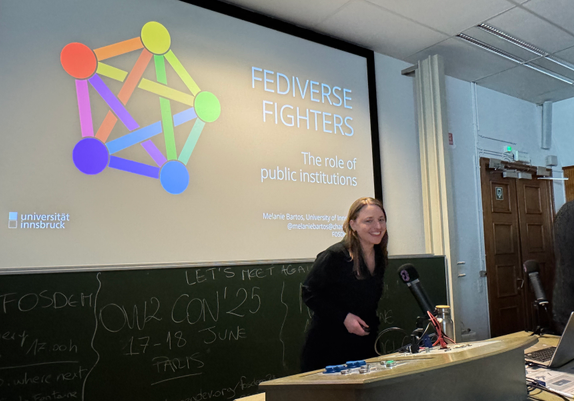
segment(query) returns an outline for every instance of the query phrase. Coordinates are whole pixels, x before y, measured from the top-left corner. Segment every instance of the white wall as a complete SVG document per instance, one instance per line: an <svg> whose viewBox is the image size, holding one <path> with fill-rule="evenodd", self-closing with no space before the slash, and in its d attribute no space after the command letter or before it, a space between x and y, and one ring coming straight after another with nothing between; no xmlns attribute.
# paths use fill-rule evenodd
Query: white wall
<svg viewBox="0 0 574 401"><path fill-rule="evenodd" d="M547 150L541 148L542 134L542 107L531 103L483 88L477 87L479 103L479 135L501 139L515 143L511 146L516 150L528 152L531 158L531 164L537 166L546 166L546 155L558 155L559 164L568 158L574 165L574 157L571 152L574 148L574 142L567 137L568 127L572 127L574 120L568 113L568 108L572 109L572 100L563 101L553 105L553 138L551 148ZM555 212L565 202L565 198L563 182L559 181L553 182ZM499 152L505 144L484 138L479 138L478 148ZM553 168L553 177L562 177L562 164Z"/></svg>
<svg viewBox="0 0 574 401"><path fill-rule="evenodd" d="M479 165L479 157L504 158L504 147L509 143L514 149L530 153L532 165L545 166L545 156L558 153L559 162L574 164L574 153L559 152L568 141L573 143L568 149L574 149L574 140L569 141L569 127L574 126L574 100L554 104L554 134L551 150L541 150L541 106L446 76L445 83L449 131L454 135L454 145L449 148L452 154L456 242L453 252L455 267L458 271L458 281L453 284L458 313L456 317L459 330L473 330L481 340L489 337L488 312L488 298L485 278L480 276L480 271L485 269ZM390 238L389 251L390 255L420 254L425 252L419 151L413 79L400 74L401 70L411 65L376 53L377 90L379 113L383 195L389 219L388 225ZM557 209L564 201L562 183L558 181L554 189Z"/></svg>
<svg viewBox="0 0 574 401"><path fill-rule="evenodd" d="M557 145L555 154L558 156L558 161L561 166L569 166L574 165L574 98L557 102L553 104L553 118L552 122L553 132L552 144L554 148ZM557 170L558 166L554 169Z"/></svg>
<svg viewBox="0 0 574 401"><path fill-rule="evenodd" d="M413 78L401 76L401 70L410 66L410 64L379 54L375 54L376 76L382 176L383 199L388 217L389 247L389 255L425 254L424 230L421 186L421 172L414 95Z"/></svg>
<svg viewBox="0 0 574 401"><path fill-rule="evenodd" d="M479 150L502 153L506 145L510 143L515 150L524 151L529 153L533 165L545 166L544 151L540 149L541 137L541 110L540 106L481 87L477 85L477 110L478 146Z"/></svg>
<svg viewBox="0 0 574 401"><path fill-rule="evenodd" d="M555 177L563 177L562 167L574 165L574 99L568 99L553 104L552 135L552 148L555 149L552 154L556 155L558 159L558 165L553 168ZM556 212L566 201L564 191L564 181L554 181L554 188Z"/></svg>
<svg viewBox="0 0 574 401"><path fill-rule="evenodd" d="M453 266L458 274L457 282L454 283L457 303L457 322L459 330L470 330L476 333L478 339L483 339L489 336L487 293L485 277L480 277L480 271L485 269L483 239L480 188L480 180L476 150L476 117L475 98L472 84L446 76L445 83L449 132L453 134L454 145L449 147L453 164L452 177L454 189L455 231L457 236L453 250Z"/></svg>

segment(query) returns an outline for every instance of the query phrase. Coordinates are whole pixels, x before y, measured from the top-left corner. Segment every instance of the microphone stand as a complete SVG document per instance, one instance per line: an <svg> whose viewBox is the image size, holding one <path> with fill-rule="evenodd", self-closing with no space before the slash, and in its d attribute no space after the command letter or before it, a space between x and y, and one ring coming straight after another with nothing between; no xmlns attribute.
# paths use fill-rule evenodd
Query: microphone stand
<svg viewBox="0 0 574 401"><path fill-rule="evenodd" d="M429 318L424 316L417 316L416 323L416 327L411 334L411 353L415 354L419 352L419 343L422 339L422 337L425 331L425 322L427 326L428 324Z"/></svg>
<svg viewBox="0 0 574 401"><path fill-rule="evenodd" d="M541 304L538 300L534 300L533 305L534 310L535 308L536 314L537 325L531 335L531 336L535 335L552 334L554 333L550 328L541 325L540 306L544 307L547 322L551 322L550 318L549 313L547 308L548 302Z"/></svg>

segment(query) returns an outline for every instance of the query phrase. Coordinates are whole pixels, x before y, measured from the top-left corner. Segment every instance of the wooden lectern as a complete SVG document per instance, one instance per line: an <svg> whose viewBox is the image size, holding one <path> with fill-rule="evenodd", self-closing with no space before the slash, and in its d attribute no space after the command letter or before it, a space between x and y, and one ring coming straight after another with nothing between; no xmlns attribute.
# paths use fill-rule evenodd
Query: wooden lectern
<svg viewBox="0 0 574 401"><path fill-rule="evenodd" d="M260 390L265 391L265 401L364 401L389 400L430 401L486 400L491 401L524 401L527 396L525 380L524 350L537 342L535 337L515 337L509 336L489 340L451 345L449 350L433 350L416 354L391 354L366 360L368 368L357 368L336 373L325 374L321 371L308 372L261 383Z"/></svg>

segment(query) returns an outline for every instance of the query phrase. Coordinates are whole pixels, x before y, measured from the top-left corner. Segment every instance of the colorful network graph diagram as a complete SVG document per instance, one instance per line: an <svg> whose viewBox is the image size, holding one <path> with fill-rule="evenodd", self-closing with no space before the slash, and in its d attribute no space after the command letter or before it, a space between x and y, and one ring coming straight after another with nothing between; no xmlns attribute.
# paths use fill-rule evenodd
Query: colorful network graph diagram
<svg viewBox="0 0 574 401"><path fill-rule="evenodd" d="M66 72L76 80L76 91L82 139L75 146L73 152L73 162L82 173L90 175L99 174L107 167L157 179L169 194L179 194L185 191L189 184L188 161L206 124L217 120L221 112L220 102L215 95L207 91L202 91L183 66L171 49L171 38L169 32L162 24L153 21L145 24L141 31L141 36L92 50L82 43L70 43L63 48L60 55L61 64ZM142 128L125 106L136 88L158 95L161 114L161 120ZM88 84L92 86L110 109L95 133ZM141 50L139 57L129 72L117 68L101 61L120 55ZM138 145L142 146L153 161L154 166L116 156L119 151ZM175 127L193 120L193 125L178 156L175 138ZM173 89L167 85L166 60L190 92L188 93ZM107 141L118 120L131 132L118 138ZM104 82L101 75L124 83L116 96ZM141 78L153 58L156 81ZM164 133L165 151L160 150L150 138ZM179 102L190 107L180 113L172 114L171 102Z"/></svg>

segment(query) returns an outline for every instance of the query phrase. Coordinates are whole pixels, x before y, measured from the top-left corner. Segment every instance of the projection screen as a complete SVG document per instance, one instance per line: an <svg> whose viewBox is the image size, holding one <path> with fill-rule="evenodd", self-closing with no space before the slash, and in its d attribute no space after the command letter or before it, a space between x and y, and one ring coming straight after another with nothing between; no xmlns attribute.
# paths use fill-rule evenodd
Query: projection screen
<svg viewBox="0 0 574 401"><path fill-rule="evenodd" d="M32 0L24 2L5 2L0 17L0 48L2 145L0 149L0 270L90 268L185 264L221 264L314 258L319 251L343 238L342 224L351 203L361 196L380 196L380 185L372 52L316 35L212 1L210 9L174 0L101 0L97 2Z"/></svg>

